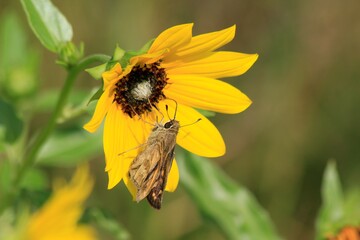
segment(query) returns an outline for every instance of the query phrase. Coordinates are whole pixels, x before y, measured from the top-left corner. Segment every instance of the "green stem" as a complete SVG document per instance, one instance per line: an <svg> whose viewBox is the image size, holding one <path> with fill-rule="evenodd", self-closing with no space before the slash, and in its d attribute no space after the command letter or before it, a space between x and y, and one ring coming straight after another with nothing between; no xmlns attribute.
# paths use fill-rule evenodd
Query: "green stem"
<svg viewBox="0 0 360 240"><path fill-rule="evenodd" d="M85 69L91 64L95 62L105 62L110 60L110 57L105 55L99 54L95 54L87 57L82 60L77 64L68 68L68 74L64 85L62 89L55 108L49 120L44 128L40 132L36 137L25 156L23 163L20 167L16 173L13 187L14 191L11 193L9 195L6 202L11 204L11 199L16 195L16 191L28 169L32 167L36 160L38 154L41 148L48 138L54 129L56 125L56 121L63 110L68 98L69 94L76 79L79 73ZM0 214L1 212L5 206L1 207L0 205Z"/></svg>
<svg viewBox="0 0 360 240"><path fill-rule="evenodd" d="M76 65L69 68L67 77L64 85L61 92L57 103L55 109L52 114L47 124L36 138L25 159L15 179L15 186L17 186L21 181L24 174L34 163L36 159L38 153L42 146L45 142L54 129L56 121L63 110L70 92L77 76L80 72L88 67L91 63L95 62L100 61L104 62L109 60L109 56L97 54L99 55L92 55L85 58Z"/></svg>

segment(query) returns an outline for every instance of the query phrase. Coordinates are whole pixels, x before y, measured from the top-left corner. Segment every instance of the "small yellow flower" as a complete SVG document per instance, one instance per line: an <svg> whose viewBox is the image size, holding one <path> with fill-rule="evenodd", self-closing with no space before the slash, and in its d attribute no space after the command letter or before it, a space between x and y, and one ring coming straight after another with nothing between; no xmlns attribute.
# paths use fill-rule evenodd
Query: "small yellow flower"
<svg viewBox="0 0 360 240"><path fill-rule="evenodd" d="M237 76L247 71L257 59L259 55L224 51L214 51L232 40L235 34L235 26L219 31L192 37L192 24L184 24L169 28L163 32L154 40L147 53L131 58L124 70L119 63L103 74L104 90L98 101L93 118L83 127L90 132L95 132L105 117L103 141L106 163L106 170L109 176L108 188L111 189L123 179L134 198L136 191L127 174L130 164L140 149L135 149L129 154L120 154L136 147L145 142L150 133L152 127L148 122L152 123L163 118L167 119L174 116L175 106L174 99L178 104L176 119L183 125L192 123L200 118L203 120L193 125L180 129L177 139L179 145L189 151L205 157L216 157L225 154L225 145L221 135L215 126L195 108L230 114L242 112L251 104L251 100L239 90L224 82L217 80L217 78ZM176 189L179 178L178 167L174 159L165 190L172 191ZM165 105L169 106L168 115L166 109Z"/></svg>
<svg viewBox="0 0 360 240"><path fill-rule="evenodd" d="M83 203L91 193L93 182L89 175L88 168L84 167L78 169L75 174L70 183L66 185L58 185L53 194L43 207L33 215L30 218L24 234L24 240L61 240L65 239L82 240L92 240L96 239L94 230L90 227L85 225L77 225L83 211Z"/></svg>

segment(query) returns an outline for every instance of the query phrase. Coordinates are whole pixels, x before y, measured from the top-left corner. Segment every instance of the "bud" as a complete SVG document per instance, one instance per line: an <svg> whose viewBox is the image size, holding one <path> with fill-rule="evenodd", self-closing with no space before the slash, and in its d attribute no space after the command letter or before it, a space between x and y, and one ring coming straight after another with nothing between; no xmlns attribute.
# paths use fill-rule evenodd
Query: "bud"
<svg viewBox="0 0 360 240"><path fill-rule="evenodd" d="M84 51L84 45L85 44L81 43L78 49L75 44L72 42L68 42L60 49L59 54L59 58L57 61L57 63L66 67L68 67L74 65L83 57Z"/></svg>

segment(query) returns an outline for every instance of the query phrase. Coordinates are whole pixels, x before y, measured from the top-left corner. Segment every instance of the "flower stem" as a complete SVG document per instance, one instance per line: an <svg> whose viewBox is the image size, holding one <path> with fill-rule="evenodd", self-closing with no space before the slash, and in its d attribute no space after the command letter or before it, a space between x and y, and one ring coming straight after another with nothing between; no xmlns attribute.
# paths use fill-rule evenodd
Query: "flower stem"
<svg viewBox="0 0 360 240"><path fill-rule="evenodd" d="M17 189L29 168L31 168L34 164L41 148L48 138L53 131L56 125L56 121L63 110L68 98L69 94L76 79L79 73L85 69L91 64L95 62L105 62L110 60L110 56L99 54L95 54L87 57L78 62L79 63L68 68L68 74L64 85L59 96L57 103L53 112L45 127L41 129L40 133L36 137L26 153L22 164L16 173L13 186L14 191L10 193L5 204L2 206L0 206L0 214L5 206L8 205L16 194Z"/></svg>

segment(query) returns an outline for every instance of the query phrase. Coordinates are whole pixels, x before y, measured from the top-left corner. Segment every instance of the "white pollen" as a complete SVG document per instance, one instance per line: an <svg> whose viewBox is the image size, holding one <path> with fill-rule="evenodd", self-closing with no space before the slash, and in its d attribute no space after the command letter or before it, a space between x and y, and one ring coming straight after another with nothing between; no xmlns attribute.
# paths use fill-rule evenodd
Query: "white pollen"
<svg viewBox="0 0 360 240"><path fill-rule="evenodd" d="M134 87L131 91L132 96L137 100L143 100L147 99L151 96L152 92L152 88L150 83L147 81L142 81L144 82L140 82L135 88Z"/></svg>

